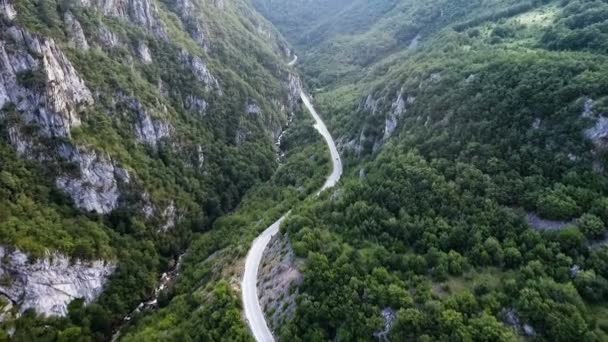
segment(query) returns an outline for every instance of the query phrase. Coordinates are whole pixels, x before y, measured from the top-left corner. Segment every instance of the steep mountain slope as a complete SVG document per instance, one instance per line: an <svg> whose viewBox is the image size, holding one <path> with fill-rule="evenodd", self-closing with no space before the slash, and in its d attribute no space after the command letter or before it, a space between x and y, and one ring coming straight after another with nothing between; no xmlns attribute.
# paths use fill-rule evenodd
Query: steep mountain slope
<svg viewBox="0 0 608 342"><path fill-rule="evenodd" d="M247 190L272 176L277 165L274 143L296 107L300 84L283 65L291 58L288 46L266 21L244 1L148 0L1 0L0 5L0 132L0 198L0 279L2 339L9 333L17 340L59 339L109 339L126 314L153 295L161 273L171 267L193 238L210 229L217 218L236 207ZM68 317L47 319L36 314Z"/></svg>
<svg viewBox="0 0 608 342"><path fill-rule="evenodd" d="M302 36L291 35L308 82L317 89L316 99L321 112L329 114L329 127L341 141L341 150L349 157L350 175L344 179L342 187L320 203L311 203L294 212L282 229L288 233L297 257L306 258L295 317L278 331L282 340L369 340L387 337L392 340L460 340L493 341L527 338L552 341L605 340L608 296L606 230L608 223L608 183L605 175L607 64L605 49L606 2L602 1L421 1L352 1L341 9L318 15L318 21L302 23ZM258 0L255 5L263 11L283 9L292 20L274 21L282 31L285 22L298 24L299 8L290 1ZM316 29L329 34L315 41L308 34Z"/></svg>

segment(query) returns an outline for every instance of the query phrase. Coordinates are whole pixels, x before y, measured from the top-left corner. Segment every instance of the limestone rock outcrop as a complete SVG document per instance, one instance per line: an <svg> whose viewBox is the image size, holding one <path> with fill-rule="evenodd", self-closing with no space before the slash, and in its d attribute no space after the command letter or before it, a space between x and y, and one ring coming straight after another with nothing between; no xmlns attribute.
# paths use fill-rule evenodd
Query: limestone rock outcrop
<svg viewBox="0 0 608 342"><path fill-rule="evenodd" d="M46 39L35 36L20 28L13 26L0 38L0 109L10 103L14 105L23 118L24 123L38 125L42 134L49 137L69 137L71 128L79 126L80 122L79 112L88 105L94 104L91 92L67 58L52 39ZM6 48L7 44L11 44L11 49Z"/></svg>
<svg viewBox="0 0 608 342"><path fill-rule="evenodd" d="M144 110L136 112L138 113L138 120L135 127L137 139L141 142L153 147L157 147L161 139L166 138L170 136L171 126L167 123L163 121L157 120L153 120L149 114L149 113Z"/></svg>
<svg viewBox="0 0 608 342"><path fill-rule="evenodd" d="M282 234L276 234L272 238L264 252L262 259L261 266L258 271L258 295L260 299L260 304L267 315L271 330L278 331L283 324L293 318L296 308L296 298L299 291L299 287L303 281L303 276L298 267L295 254L288 237Z"/></svg>
<svg viewBox="0 0 608 342"><path fill-rule="evenodd" d="M164 209L162 213L162 217L164 221L161 227L161 232L166 232L171 229L174 228L178 219L177 211L175 205L173 201L171 201L171 203Z"/></svg>
<svg viewBox="0 0 608 342"><path fill-rule="evenodd" d="M67 173L57 178L56 182L56 186L68 194L73 200L76 206L84 210L101 214L105 214L109 213L117 207L121 193L119 189L119 182L128 183L130 179L127 171L115 165L109 156L82 147L78 148L68 144L63 144L59 149L59 154L63 159L76 165L78 172L76 175Z"/></svg>
<svg viewBox="0 0 608 342"><path fill-rule="evenodd" d="M296 109L299 103L301 96L302 88L303 90L301 79L296 75L290 73L288 77L287 90L288 88L288 103L292 112Z"/></svg>
<svg viewBox="0 0 608 342"><path fill-rule="evenodd" d="M135 119L134 127L135 136L138 141L154 148L156 148L162 139L170 137L173 130L173 127L168 123L158 118L152 116L151 112L138 100L134 98L121 95L118 95L120 105L124 106L134 115Z"/></svg>
<svg viewBox="0 0 608 342"><path fill-rule="evenodd" d="M373 115L375 115L378 108L378 106L380 102L379 100L374 98L372 94L369 94L360 104L358 109L366 111L372 114Z"/></svg>
<svg viewBox="0 0 608 342"><path fill-rule="evenodd" d="M155 35L162 38L166 38L167 34L165 26L160 18L158 10L153 0L79 0L80 6L96 8L105 16L121 18L130 22L135 25L145 28Z"/></svg>
<svg viewBox="0 0 608 342"><path fill-rule="evenodd" d="M43 259L31 262L28 255L18 250L12 251L0 245L0 278L11 280L0 284L0 293L10 299L13 305L18 306L20 313L30 308L41 314L63 316L67 314L67 305L74 299L82 298L89 304L99 296L108 278L117 267L112 263L97 261L86 262L78 260L74 261L61 254L54 254Z"/></svg>
<svg viewBox="0 0 608 342"><path fill-rule="evenodd" d="M70 10L65 12L64 16L64 20L69 41L75 48L80 50L85 51L89 50L89 45L81 25L79 21L74 17Z"/></svg>
<svg viewBox="0 0 608 342"><path fill-rule="evenodd" d="M101 43L102 47L110 49L113 48L118 47L123 45L122 41L118 35L111 30L105 25L101 25L99 29L99 40Z"/></svg>
<svg viewBox="0 0 608 342"><path fill-rule="evenodd" d="M386 118L385 122L384 135L383 140L390 138L396 129L400 118L407 112L407 106L413 104L416 98L409 96L404 96L403 89L399 93L397 98L391 105L391 109Z"/></svg>
<svg viewBox="0 0 608 342"><path fill-rule="evenodd" d="M153 61L152 56L150 50L148 46L145 42L140 42L137 47L137 52L138 56L142 62L142 63L147 64L151 64Z"/></svg>
<svg viewBox="0 0 608 342"><path fill-rule="evenodd" d="M584 133L585 137L591 141L592 141L598 151L606 151L608 148L608 118L601 113L596 113L594 108L595 102L589 98L585 98L583 105L583 110L581 116L583 118L595 120L595 125L585 130Z"/></svg>
<svg viewBox="0 0 608 342"><path fill-rule="evenodd" d="M186 99L185 104L184 104L186 109L194 113L200 114L201 115L205 114L206 111L209 105L204 99L195 96L189 95Z"/></svg>
<svg viewBox="0 0 608 342"><path fill-rule="evenodd" d="M594 143L594 144L598 149L605 150L608 146L608 118L600 116L597 120L594 126L590 128L585 131L585 136Z"/></svg>
<svg viewBox="0 0 608 342"><path fill-rule="evenodd" d="M13 5L11 0L0 0L0 12L2 16L9 20L13 20L17 15L17 13Z"/></svg>
<svg viewBox="0 0 608 342"><path fill-rule="evenodd" d="M175 10L184 23L187 31L190 35L205 51L209 51L209 42L207 38L208 34L207 28L205 27L203 19L201 19L203 15L196 7L191 0L177 0L175 4Z"/></svg>
<svg viewBox="0 0 608 342"><path fill-rule="evenodd" d="M183 65L191 70L197 80L203 84L207 90L215 90L222 94L221 89L218 80L212 74L208 67L207 63L200 57L189 54L185 49L180 52L180 60Z"/></svg>
<svg viewBox="0 0 608 342"><path fill-rule="evenodd" d="M207 37L207 33L205 29L200 23L196 22L190 29L189 32L191 36L198 44L200 46L206 51L210 50L209 49L209 42Z"/></svg>
<svg viewBox="0 0 608 342"><path fill-rule="evenodd" d="M248 103L245 110L247 114L252 115L258 115L262 113L262 110L258 104L254 102L250 102L252 103Z"/></svg>
<svg viewBox="0 0 608 342"><path fill-rule="evenodd" d="M194 6L191 0L177 0L175 4L176 9L180 15L186 15L190 14L194 10Z"/></svg>

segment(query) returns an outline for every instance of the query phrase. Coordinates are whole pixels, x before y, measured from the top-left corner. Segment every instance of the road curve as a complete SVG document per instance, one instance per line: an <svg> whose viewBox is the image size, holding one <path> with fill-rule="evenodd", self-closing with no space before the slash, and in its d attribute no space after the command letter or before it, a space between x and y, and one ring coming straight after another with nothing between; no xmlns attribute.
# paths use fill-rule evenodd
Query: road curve
<svg viewBox="0 0 608 342"><path fill-rule="evenodd" d="M295 65L296 61L297 63L298 57L297 55L294 55L294 59L287 64L288 66L292 66Z"/></svg>
<svg viewBox="0 0 608 342"><path fill-rule="evenodd" d="M326 126L312 105L308 96L302 91L300 95L303 102L315 121L314 127L324 138L329 148L333 167L332 172L321 189L319 191L317 195L321 193L322 191L332 187L339 181L343 171L343 165L338 150L332 137Z"/></svg>
<svg viewBox="0 0 608 342"><path fill-rule="evenodd" d="M265 249L271 239L279 230L280 225L289 214L288 212L269 227L254 240L246 258L243 280L241 285L243 302L245 315L254 338L259 342L273 342L274 338L265 319L264 313L260 305L257 289L257 281L258 269ZM303 102L315 121L314 127L324 138L329 148L331 156L333 168L332 172L317 195L324 190L334 186L339 180L343 172L343 168L341 159L333 139L326 126L312 105L308 96L302 91L300 95ZM298 59L296 55L294 62Z"/></svg>
<svg viewBox="0 0 608 342"><path fill-rule="evenodd" d="M262 259L263 253L266 247L274 234L278 233L280 225L288 214L286 214L274 223L255 239L249 251L246 259L245 268L242 284L242 297L245 315L254 338L259 342L271 342L275 340L268 326L262 309L260 305L257 290L257 277L259 265Z"/></svg>

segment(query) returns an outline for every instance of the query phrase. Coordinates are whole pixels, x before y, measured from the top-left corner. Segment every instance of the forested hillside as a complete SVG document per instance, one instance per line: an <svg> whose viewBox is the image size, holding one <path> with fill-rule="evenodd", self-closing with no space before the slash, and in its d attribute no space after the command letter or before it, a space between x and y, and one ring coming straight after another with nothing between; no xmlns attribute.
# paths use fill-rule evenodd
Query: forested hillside
<svg viewBox="0 0 608 342"><path fill-rule="evenodd" d="M179 256L195 241L204 246L206 233L216 227L218 218L236 209L248 190L270 180L278 167L275 143L293 112L298 110L299 82L285 64L292 57L284 40L246 1L148 0L1 0L0 5L0 303L0 340L33 341L107 341L125 323L122 319L144 301L153 299L162 274L174 268ZM301 186L284 171L287 184Z"/></svg>
<svg viewBox="0 0 608 342"><path fill-rule="evenodd" d="M315 12L315 1L304 8L289 0L255 0L255 6L287 34L301 60L300 68L311 88L316 88L316 101L348 159L349 173L337 190L294 211L281 229L288 233L297 256L305 259L295 318L276 332L281 340L300 341L391 339L396 341L411 340L502 341L518 340L575 341L608 340L608 254L606 230L608 223L608 184L605 172L606 154L606 97L608 93L608 62L604 38L608 21L608 4L604 1L409 1L352 1L336 8L326 5Z"/></svg>
<svg viewBox="0 0 608 342"><path fill-rule="evenodd" d="M263 309L271 316L278 341L607 341L608 329L608 0L0 0L0 341L251 341L239 296L245 257L253 239L286 212L291 212L281 228L295 281L273 293L282 297ZM345 161L346 172L338 186L314 197L329 172L330 156L299 101L302 88L312 90L316 108L326 121Z"/></svg>

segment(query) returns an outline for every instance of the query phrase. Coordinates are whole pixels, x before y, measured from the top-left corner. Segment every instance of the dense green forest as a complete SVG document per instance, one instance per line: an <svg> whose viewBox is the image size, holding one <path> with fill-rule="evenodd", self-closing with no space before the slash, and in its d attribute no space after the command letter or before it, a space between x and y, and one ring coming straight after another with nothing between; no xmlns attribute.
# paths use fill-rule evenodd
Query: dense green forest
<svg viewBox="0 0 608 342"><path fill-rule="evenodd" d="M604 171L606 141L594 134L606 110L608 60L603 49L606 1L369 1L354 1L337 9L325 8L315 15L315 6L309 3L304 10L288 1L258 0L254 4L290 38L302 60L301 69L309 85L316 89L317 106L327 117L351 171L339 187L320 201L309 201L294 211L281 229L289 234L296 254L306 260L295 319L275 333L283 340L309 341L338 340L373 340L386 324L383 309L396 313L387 337L392 340L508 341L522 339L556 341L598 341L608 339L608 279L606 236L608 221L608 184Z"/></svg>

